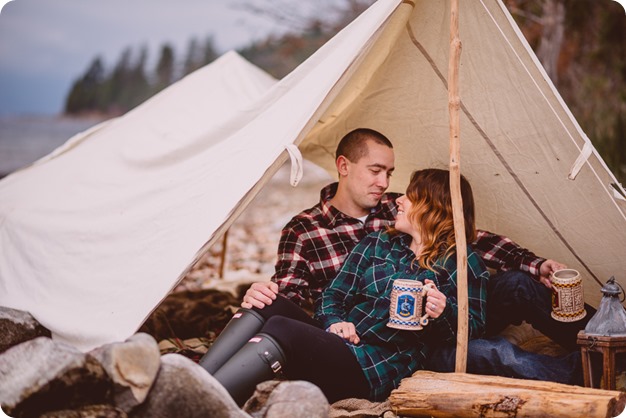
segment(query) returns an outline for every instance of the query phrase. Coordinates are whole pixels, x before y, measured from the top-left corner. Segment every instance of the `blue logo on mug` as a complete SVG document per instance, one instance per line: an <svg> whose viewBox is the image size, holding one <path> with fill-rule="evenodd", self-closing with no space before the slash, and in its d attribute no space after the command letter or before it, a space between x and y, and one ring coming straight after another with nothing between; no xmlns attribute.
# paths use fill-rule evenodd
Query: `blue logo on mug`
<svg viewBox="0 0 626 418"><path fill-rule="evenodd" d="M415 298L407 294L405 294L398 297L398 302L396 310L398 315L405 318L410 317L414 315L415 303Z"/></svg>

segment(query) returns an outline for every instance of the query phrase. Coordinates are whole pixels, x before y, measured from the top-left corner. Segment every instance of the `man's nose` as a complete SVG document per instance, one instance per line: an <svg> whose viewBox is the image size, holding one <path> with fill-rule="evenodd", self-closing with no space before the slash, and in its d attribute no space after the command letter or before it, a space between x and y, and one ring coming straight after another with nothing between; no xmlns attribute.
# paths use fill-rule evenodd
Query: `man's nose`
<svg viewBox="0 0 626 418"><path fill-rule="evenodd" d="M382 174L377 177L377 185L382 188L386 190L389 186L389 179L387 175L386 174Z"/></svg>

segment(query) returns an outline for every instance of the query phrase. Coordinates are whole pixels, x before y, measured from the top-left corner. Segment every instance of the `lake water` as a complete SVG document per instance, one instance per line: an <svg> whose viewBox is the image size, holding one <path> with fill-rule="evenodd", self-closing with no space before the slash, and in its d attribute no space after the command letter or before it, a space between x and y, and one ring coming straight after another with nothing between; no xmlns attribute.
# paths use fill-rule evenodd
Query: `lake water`
<svg viewBox="0 0 626 418"><path fill-rule="evenodd" d="M91 118L84 119L53 116L1 116L0 121L0 177L29 164L46 155L64 143L74 135L85 130L101 121L101 119Z"/></svg>

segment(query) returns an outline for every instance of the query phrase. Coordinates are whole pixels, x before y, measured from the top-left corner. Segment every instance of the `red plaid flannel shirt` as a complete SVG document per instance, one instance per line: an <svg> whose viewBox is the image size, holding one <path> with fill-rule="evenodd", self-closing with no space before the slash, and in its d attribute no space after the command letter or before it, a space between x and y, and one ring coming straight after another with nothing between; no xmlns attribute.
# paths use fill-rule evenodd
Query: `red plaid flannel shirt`
<svg viewBox="0 0 626 418"><path fill-rule="evenodd" d="M395 200L402 194L386 193L376 207L372 209L364 223L339 211L329 203L336 192L338 183L334 183L322 189L319 203L295 216L282 230L278 251L278 258L272 280L278 284L280 293L301 306L310 308L326 286L336 275L347 256L361 239L371 233L393 225L397 211ZM537 277L542 259L508 239L485 231L478 231L478 240L471 245L489 268L499 271L519 269Z"/></svg>

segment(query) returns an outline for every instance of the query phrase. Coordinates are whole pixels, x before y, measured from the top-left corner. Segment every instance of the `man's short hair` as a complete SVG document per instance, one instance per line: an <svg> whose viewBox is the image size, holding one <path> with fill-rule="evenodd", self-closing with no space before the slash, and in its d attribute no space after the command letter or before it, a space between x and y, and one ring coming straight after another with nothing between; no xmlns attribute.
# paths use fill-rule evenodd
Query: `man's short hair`
<svg viewBox="0 0 626 418"><path fill-rule="evenodd" d="M351 162L356 163L361 158L367 156L368 149L366 145L367 141L370 140L393 149L392 143L381 133L372 129L366 128L357 128L345 135L338 144L336 152L336 159L342 155Z"/></svg>

